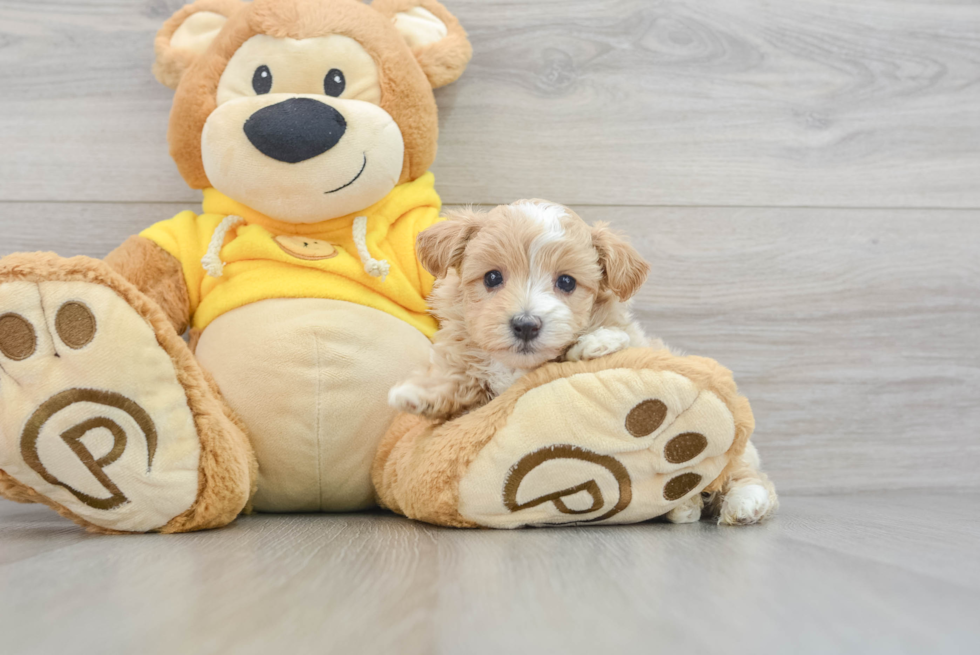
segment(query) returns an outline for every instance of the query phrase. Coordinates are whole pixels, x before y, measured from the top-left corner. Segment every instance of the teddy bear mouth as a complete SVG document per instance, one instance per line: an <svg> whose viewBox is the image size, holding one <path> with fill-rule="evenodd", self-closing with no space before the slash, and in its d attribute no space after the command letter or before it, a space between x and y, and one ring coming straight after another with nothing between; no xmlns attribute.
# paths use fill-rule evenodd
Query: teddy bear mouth
<svg viewBox="0 0 980 655"><path fill-rule="evenodd" d="M360 170L355 176L355 177L345 184L333 190L324 192L326 194L331 194L339 191L349 186L355 182L363 173L366 168L367 162L366 153L362 153L363 157L363 162L362 166Z"/></svg>

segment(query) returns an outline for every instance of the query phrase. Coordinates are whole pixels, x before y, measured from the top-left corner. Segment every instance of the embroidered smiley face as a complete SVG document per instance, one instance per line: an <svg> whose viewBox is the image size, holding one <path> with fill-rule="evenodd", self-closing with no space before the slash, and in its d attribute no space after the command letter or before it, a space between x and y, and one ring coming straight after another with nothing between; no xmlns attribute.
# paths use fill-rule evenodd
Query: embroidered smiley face
<svg viewBox="0 0 980 655"><path fill-rule="evenodd" d="M298 236L277 236L274 240L281 249L289 255L303 260L314 261L330 259L338 255L337 249L331 244L325 241Z"/></svg>

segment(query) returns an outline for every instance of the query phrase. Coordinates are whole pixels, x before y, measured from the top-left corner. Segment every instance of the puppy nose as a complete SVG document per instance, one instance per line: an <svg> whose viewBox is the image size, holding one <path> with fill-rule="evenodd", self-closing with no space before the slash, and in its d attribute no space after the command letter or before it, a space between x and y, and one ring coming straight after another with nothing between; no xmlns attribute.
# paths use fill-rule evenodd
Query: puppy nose
<svg viewBox="0 0 980 655"><path fill-rule="evenodd" d="M528 315L519 315L513 317L510 322L511 328L514 335L523 342L529 342L535 339L539 334L542 324L541 318Z"/></svg>
<svg viewBox="0 0 980 655"><path fill-rule="evenodd" d="M346 130L346 121L341 113L329 105L310 98L293 98L262 108L250 116L244 124L244 132L251 143L262 153L276 160L288 163L298 163L315 157L329 150L339 142Z"/></svg>

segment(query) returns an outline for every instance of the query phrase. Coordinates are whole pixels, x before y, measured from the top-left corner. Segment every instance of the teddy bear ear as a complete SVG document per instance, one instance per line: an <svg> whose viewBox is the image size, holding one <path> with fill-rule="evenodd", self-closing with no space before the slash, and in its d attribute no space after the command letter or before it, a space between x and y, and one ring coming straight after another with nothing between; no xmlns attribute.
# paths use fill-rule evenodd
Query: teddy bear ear
<svg viewBox="0 0 980 655"><path fill-rule="evenodd" d="M391 19L395 27L405 40L433 88L444 86L458 79L465 69L472 55L472 47L464 30L457 19L441 4L435 0L375 0L371 6Z"/></svg>
<svg viewBox="0 0 980 655"><path fill-rule="evenodd" d="M158 32L154 44L156 57L153 67L153 72L158 81L171 88L176 88L185 72L197 58L203 54L221 31L230 16L245 4L239 0L197 0L174 13Z"/></svg>

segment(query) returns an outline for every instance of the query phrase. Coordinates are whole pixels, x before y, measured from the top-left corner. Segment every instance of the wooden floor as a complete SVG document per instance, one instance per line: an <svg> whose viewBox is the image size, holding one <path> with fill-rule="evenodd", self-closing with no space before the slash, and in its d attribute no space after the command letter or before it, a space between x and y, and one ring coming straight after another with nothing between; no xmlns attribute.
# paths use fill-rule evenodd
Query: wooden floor
<svg viewBox="0 0 980 655"><path fill-rule="evenodd" d="M243 653L400 653L568 653L776 653L780 654L975 653L980 642L980 527L975 520L980 493L872 492L850 496L785 498L782 514L770 524L746 528L650 523L632 526L526 530L515 532L438 529L386 514L245 517L224 530L190 535L115 537L87 535L45 509L0 503L0 632L4 653L21 655L59 653Z"/></svg>
<svg viewBox="0 0 980 655"><path fill-rule="evenodd" d="M571 204L588 220L606 220L631 236L654 270L635 307L647 329L687 352L714 357L733 369L757 416L756 442L785 502L775 524L746 530L664 525L509 533L439 531L385 515L246 518L225 531L190 536L111 539L87 536L42 509L0 503L0 652L230 652L361 650L364 643L389 652L848 652L980 652L977 503L980 481L980 2L963 0L444 0L470 32L475 58L461 81L438 91L441 131L436 185L448 204L490 204L537 196ZM165 134L172 93L150 75L153 32L184 0L0 0L0 256L23 249L103 256L128 235L201 201L184 185L168 155Z"/></svg>

